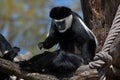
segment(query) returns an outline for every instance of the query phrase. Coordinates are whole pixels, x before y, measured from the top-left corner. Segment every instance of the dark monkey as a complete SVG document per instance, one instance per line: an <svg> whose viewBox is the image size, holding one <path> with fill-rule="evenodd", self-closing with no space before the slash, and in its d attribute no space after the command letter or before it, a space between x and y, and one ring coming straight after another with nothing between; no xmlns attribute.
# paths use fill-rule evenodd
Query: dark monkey
<svg viewBox="0 0 120 80"><path fill-rule="evenodd" d="M53 52L47 52L47 51L42 54L37 55L30 59L29 60L20 62L20 65L22 69L30 72L35 72L52 74L58 76L62 75L63 76L69 75L75 71L81 64L88 64L91 60L92 62L94 55L95 57L96 46L97 48L97 42L95 37L93 33L85 24L77 13L73 12L70 8L65 7L61 6L63 7L54 7L50 12L51 19L52 17L50 30L48 35L44 42L40 42L38 45L40 49L43 48L48 49L52 47L56 44L59 44L60 48L60 49Z"/></svg>

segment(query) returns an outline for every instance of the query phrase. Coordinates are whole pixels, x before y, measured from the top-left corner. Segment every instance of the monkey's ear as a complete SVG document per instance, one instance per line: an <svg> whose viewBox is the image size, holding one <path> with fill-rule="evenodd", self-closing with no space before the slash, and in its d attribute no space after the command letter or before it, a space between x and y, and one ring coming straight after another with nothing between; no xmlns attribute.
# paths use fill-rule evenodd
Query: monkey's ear
<svg viewBox="0 0 120 80"><path fill-rule="evenodd" d="M60 7L55 7L51 9L49 16L54 19L59 19L57 20L62 19L66 17L67 17L72 14L72 13L71 9L67 7L62 6Z"/></svg>

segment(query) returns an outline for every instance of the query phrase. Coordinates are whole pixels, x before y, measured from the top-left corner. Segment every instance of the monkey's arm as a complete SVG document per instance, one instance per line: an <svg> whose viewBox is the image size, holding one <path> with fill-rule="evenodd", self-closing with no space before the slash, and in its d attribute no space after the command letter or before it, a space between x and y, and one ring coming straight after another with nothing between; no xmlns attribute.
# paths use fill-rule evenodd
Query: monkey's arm
<svg viewBox="0 0 120 80"><path fill-rule="evenodd" d="M16 56L18 51L20 51L20 48L16 47L11 48L13 47L10 45L10 44L1 33L0 36L0 51L2 52L3 56L2 58L12 61L13 61L14 57Z"/></svg>
<svg viewBox="0 0 120 80"><path fill-rule="evenodd" d="M0 36L0 51L3 53L8 50L12 49L12 46L10 44L1 33Z"/></svg>
<svg viewBox="0 0 120 80"><path fill-rule="evenodd" d="M47 37L44 42L40 42L38 45L38 46L40 49L43 48L48 49L52 47L58 42L56 34L54 27L55 26L53 22L52 21L51 25L48 36Z"/></svg>
<svg viewBox="0 0 120 80"><path fill-rule="evenodd" d="M13 61L14 59L17 55L17 54L20 50L21 49L17 47L13 47L12 49L7 52L7 53L3 55L3 58L8 60Z"/></svg>

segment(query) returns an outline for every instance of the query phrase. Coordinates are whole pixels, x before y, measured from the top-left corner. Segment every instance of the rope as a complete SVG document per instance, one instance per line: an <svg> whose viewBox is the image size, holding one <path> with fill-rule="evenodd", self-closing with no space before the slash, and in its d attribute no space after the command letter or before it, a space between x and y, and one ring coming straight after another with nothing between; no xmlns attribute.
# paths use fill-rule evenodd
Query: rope
<svg viewBox="0 0 120 80"><path fill-rule="evenodd" d="M97 53L94 58L94 61L89 63L89 67L93 69L97 69L99 73L100 79L101 80L106 80L106 78L105 74L108 68L111 64L113 59L110 53L109 54L110 47L115 39L118 35L120 32L120 4L117 11L117 12L113 21L112 26L109 32L104 44L102 49L101 52Z"/></svg>

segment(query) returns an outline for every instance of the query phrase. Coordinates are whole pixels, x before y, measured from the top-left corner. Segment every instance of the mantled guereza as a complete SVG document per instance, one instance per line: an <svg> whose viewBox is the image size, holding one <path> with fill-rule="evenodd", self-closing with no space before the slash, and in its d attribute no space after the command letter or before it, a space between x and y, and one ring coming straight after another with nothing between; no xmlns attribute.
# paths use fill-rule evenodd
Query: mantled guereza
<svg viewBox="0 0 120 80"><path fill-rule="evenodd" d="M88 64L91 60L92 62L94 55L95 57L96 46L97 48L97 42L95 37L93 33L85 24L82 20L80 16L69 8L67 7L62 6L60 7L55 7L51 9L50 14L51 21L51 25L48 36L47 37L44 42L40 42L38 45L41 50L43 48L48 49L52 47L56 44L59 44L60 47L61 48L53 52L50 52L46 51L42 54L37 55L30 59L26 61L21 62L20 64L21 68L27 71L31 72L35 72L52 74L58 76L67 76L71 74L82 64Z"/></svg>

